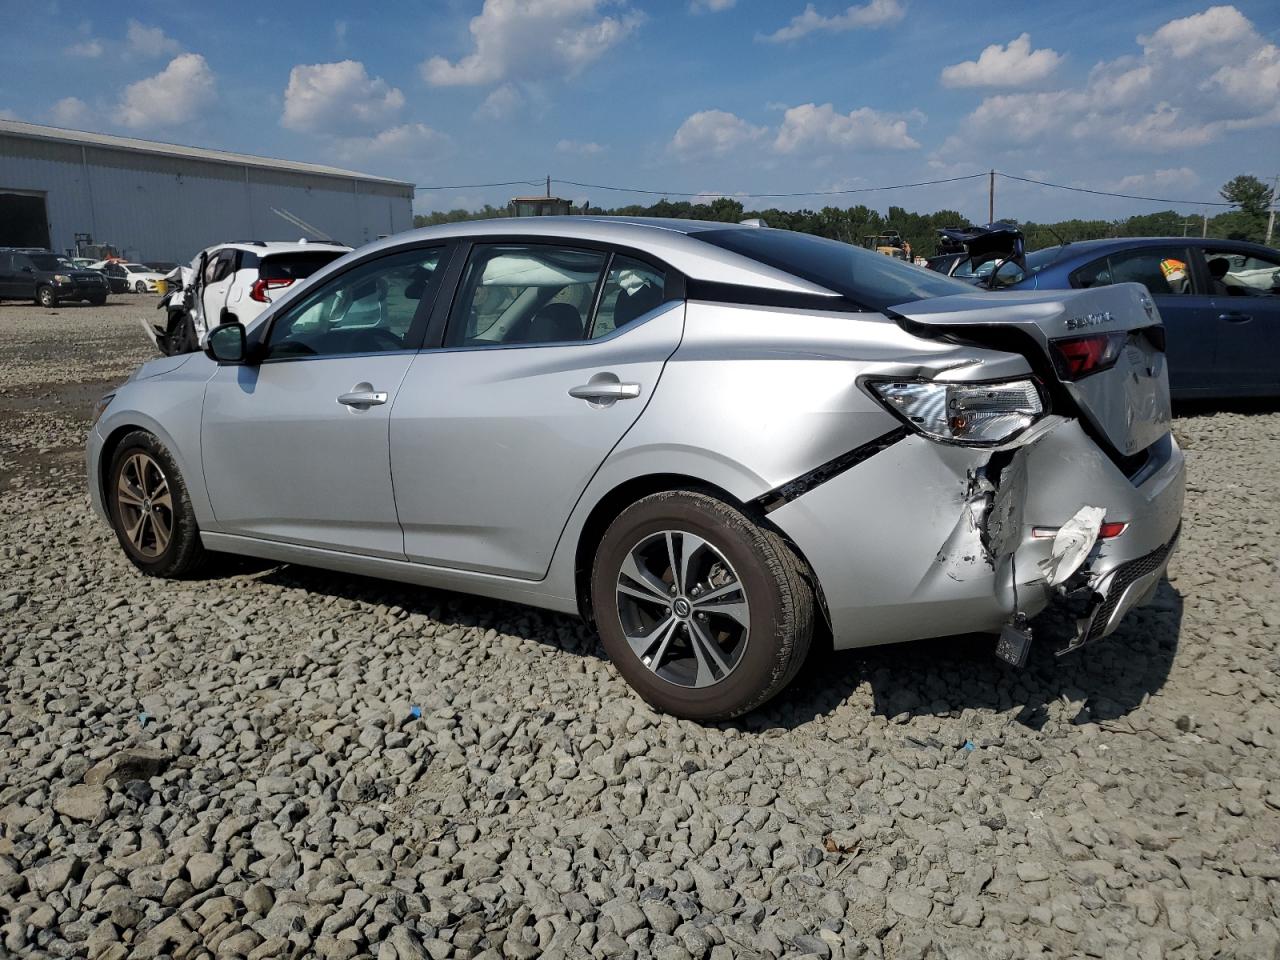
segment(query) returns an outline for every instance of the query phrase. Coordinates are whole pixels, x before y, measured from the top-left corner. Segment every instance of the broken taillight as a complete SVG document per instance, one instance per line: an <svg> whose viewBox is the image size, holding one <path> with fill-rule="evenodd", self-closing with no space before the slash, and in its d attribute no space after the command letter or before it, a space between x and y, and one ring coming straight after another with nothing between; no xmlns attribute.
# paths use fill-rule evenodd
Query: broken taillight
<svg viewBox="0 0 1280 960"><path fill-rule="evenodd" d="M1053 361L1059 377L1065 381L1073 381L1110 368L1117 362L1128 336L1127 332L1111 332L1051 341Z"/></svg>
<svg viewBox="0 0 1280 960"><path fill-rule="evenodd" d="M250 299L262 303L270 303L272 298L267 294L269 290L286 287L293 283L293 278L266 279L260 278L253 283L249 295Z"/></svg>

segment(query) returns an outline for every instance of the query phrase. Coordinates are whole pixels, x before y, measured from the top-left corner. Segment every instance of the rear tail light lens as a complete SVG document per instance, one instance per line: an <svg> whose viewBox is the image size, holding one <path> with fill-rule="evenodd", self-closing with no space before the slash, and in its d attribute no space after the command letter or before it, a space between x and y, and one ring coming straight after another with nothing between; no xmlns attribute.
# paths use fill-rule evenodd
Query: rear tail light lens
<svg viewBox="0 0 1280 960"><path fill-rule="evenodd" d="M268 291L289 286L294 282L292 278L270 279L260 278L253 283L249 296L252 300L263 303L270 303L271 301Z"/></svg>
<svg viewBox="0 0 1280 960"><path fill-rule="evenodd" d="M1052 357L1059 377L1065 381L1073 381L1110 368L1117 362L1128 336L1127 332L1111 332L1051 341Z"/></svg>
<svg viewBox="0 0 1280 960"><path fill-rule="evenodd" d="M955 443L989 445L1004 442L1036 422L1045 412L1037 385L1030 378L977 384L958 384L923 381L868 381L866 385L890 411L930 438Z"/></svg>

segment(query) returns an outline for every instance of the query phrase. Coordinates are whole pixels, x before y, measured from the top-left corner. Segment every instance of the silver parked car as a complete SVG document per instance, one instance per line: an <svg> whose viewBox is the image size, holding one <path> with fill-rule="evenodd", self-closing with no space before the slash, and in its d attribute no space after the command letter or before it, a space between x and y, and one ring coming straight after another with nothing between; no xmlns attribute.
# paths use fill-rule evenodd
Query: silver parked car
<svg viewBox="0 0 1280 960"><path fill-rule="evenodd" d="M1101 637L1155 591L1179 532L1185 464L1172 436L1161 318L1141 285L1020 293L992 293L847 244L752 225L578 217L459 223L400 234L345 255L275 301L251 333L231 323L211 331L206 351L150 361L100 404L87 449L91 498L135 565L153 576L186 576L213 550L378 576L580 613L594 622L615 665L644 698L664 710L695 719L727 718L762 704L791 680L818 631L840 649L966 632L990 632L1001 657L1021 663L1031 638L1025 621L1055 600L1077 607L1079 628L1067 649Z"/></svg>

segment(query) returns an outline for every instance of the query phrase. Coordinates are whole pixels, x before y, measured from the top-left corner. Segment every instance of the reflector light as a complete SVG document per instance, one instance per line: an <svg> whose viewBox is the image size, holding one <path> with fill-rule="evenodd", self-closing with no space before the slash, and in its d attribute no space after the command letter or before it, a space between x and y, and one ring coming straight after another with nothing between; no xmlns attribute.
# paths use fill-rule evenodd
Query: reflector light
<svg viewBox="0 0 1280 960"><path fill-rule="evenodd" d="M1054 364L1061 379L1069 381L1076 380L1112 367L1118 359L1127 337L1126 332L1112 332L1051 341Z"/></svg>
<svg viewBox="0 0 1280 960"><path fill-rule="evenodd" d="M1115 538L1122 534L1127 528L1129 522L1113 522L1104 520L1099 529L1098 539L1103 540ZM1053 539L1058 533L1059 527L1032 527L1032 536L1036 539Z"/></svg>

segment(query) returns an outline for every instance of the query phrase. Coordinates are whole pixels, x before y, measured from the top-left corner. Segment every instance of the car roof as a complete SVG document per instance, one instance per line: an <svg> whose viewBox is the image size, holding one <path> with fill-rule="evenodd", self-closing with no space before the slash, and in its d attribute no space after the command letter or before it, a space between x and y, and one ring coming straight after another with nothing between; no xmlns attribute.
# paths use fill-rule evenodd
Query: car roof
<svg viewBox="0 0 1280 960"><path fill-rule="evenodd" d="M216 244L206 249L210 251L217 251L225 249L233 249L254 252L260 255L284 252L293 252L314 250L346 252L353 248L348 245L330 241L238 241Z"/></svg>
<svg viewBox="0 0 1280 960"><path fill-rule="evenodd" d="M1135 247L1182 247L1190 245L1236 246L1244 249L1277 252L1264 245L1250 241L1215 238L1206 238L1198 237L1137 237L1107 238L1069 242L1064 245L1063 259L1080 255L1094 254ZM1055 245L1035 251L1060 249Z"/></svg>
<svg viewBox="0 0 1280 960"><path fill-rule="evenodd" d="M697 239L698 234L711 231L768 230L755 225L669 218L574 215L539 217L513 217L454 222L399 233L359 248L354 255L361 257L414 244L455 239L481 239L486 238L582 241L634 249L651 255L692 278L793 292L833 296L832 290L750 258Z"/></svg>

